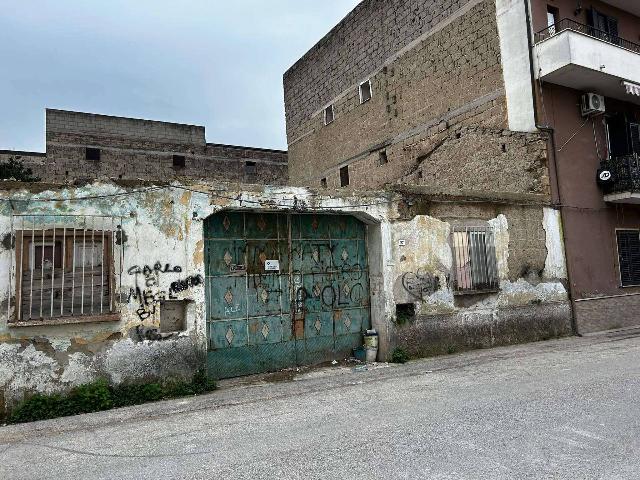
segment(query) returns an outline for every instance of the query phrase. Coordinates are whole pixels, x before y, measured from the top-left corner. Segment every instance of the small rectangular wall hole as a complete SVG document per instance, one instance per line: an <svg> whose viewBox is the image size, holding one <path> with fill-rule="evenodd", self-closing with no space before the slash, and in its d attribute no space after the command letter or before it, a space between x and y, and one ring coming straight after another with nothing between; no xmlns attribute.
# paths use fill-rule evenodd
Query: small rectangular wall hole
<svg viewBox="0 0 640 480"><path fill-rule="evenodd" d="M320 184L321 182L321 187L326 189L327 187L327 180L326 178L322 178Z"/></svg>
<svg viewBox="0 0 640 480"><path fill-rule="evenodd" d="M186 301L181 301L167 300L160 303L160 333L166 333L184 331L186 323Z"/></svg>
<svg viewBox="0 0 640 480"><path fill-rule="evenodd" d="M185 156L181 155L173 155L173 167L178 168L184 168L186 164L186 160Z"/></svg>
<svg viewBox="0 0 640 480"><path fill-rule="evenodd" d="M414 319L416 313L415 310L415 304L411 303L404 304L396 304L396 323L401 324L406 323Z"/></svg>
<svg viewBox="0 0 640 480"><path fill-rule="evenodd" d="M250 161L246 161L245 164L245 182L251 183L256 181L257 170L256 163L257 162Z"/></svg>
<svg viewBox="0 0 640 480"><path fill-rule="evenodd" d="M88 160L95 161L99 161L101 156L101 152L99 148L93 148L87 147L85 153L87 161Z"/></svg>
<svg viewBox="0 0 640 480"><path fill-rule="evenodd" d="M388 163L388 158L387 151L385 150L381 150L379 153L379 165L384 165Z"/></svg>
<svg viewBox="0 0 640 480"><path fill-rule="evenodd" d="M340 168L340 181L341 187L344 187L349 186L350 182L349 173L349 167L347 166L343 166L345 167Z"/></svg>

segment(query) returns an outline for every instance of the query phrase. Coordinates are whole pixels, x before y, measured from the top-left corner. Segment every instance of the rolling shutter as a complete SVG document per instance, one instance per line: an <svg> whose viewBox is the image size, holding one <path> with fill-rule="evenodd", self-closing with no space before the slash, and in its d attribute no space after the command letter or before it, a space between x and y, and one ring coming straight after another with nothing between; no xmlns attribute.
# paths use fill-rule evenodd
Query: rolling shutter
<svg viewBox="0 0 640 480"><path fill-rule="evenodd" d="M617 239L619 260L621 284L623 286L627 286L640 285L640 231L636 230L619 230L617 233Z"/></svg>

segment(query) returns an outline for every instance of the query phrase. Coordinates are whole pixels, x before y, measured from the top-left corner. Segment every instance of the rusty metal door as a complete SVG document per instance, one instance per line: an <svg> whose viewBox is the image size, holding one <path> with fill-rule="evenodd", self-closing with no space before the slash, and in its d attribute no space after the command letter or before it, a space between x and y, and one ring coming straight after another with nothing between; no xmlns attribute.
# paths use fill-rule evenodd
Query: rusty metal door
<svg viewBox="0 0 640 480"><path fill-rule="evenodd" d="M226 212L209 217L205 224L206 286L207 302L207 330L209 341L208 365L210 374L216 379L277 370L298 365L313 364L348 357L353 348L362 345L362 332L370 327L369 286L364 225L352 216Z"/></svg>

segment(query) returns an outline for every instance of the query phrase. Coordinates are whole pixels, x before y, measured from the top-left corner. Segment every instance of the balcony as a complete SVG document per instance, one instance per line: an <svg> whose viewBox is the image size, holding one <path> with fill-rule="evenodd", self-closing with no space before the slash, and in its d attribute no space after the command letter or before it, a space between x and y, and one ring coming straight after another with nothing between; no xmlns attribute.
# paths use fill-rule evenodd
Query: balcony
<svg viewBox="0 0 640 480"><path fill-rule="evenodd" d="M601 163L601 171L606 171L610 172L611 176L609 181L602 182L602 187L605 193L604 198L605 202L618 203L625 203L640 204L640 156L635 154L613 158L606 160Z"/></svg>
<svg viewBox="0 0 640 480"><path fill-rule="evenodd" d="M640 45L630 41L569 19L565 19L535 34L534 54L537 76L543 81L583 91L592 91L599 94L640 105Z"/></svg>

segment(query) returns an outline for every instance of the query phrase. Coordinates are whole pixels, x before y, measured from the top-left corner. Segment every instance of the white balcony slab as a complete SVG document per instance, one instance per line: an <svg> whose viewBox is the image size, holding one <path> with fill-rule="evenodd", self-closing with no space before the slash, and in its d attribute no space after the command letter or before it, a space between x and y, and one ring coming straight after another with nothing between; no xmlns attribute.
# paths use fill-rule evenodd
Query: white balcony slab
<svg viewBox="0 0 640 480"><path fill-rule="evenodd" d="M534 54L537 76L544 81L587 92L592 92L640 105L640 97L629 92L621 81L625 81L640 85L640 54L617 45L571 30L564 30L535 45Z"/></svg>
<svg viewBox="0 0 640 480"><path fill-rule="evenodd" d="M615 203L636 204L640 204L640 193L636 192L632 192L627 192L613 193L604 196L604 202Z"/></svg>

